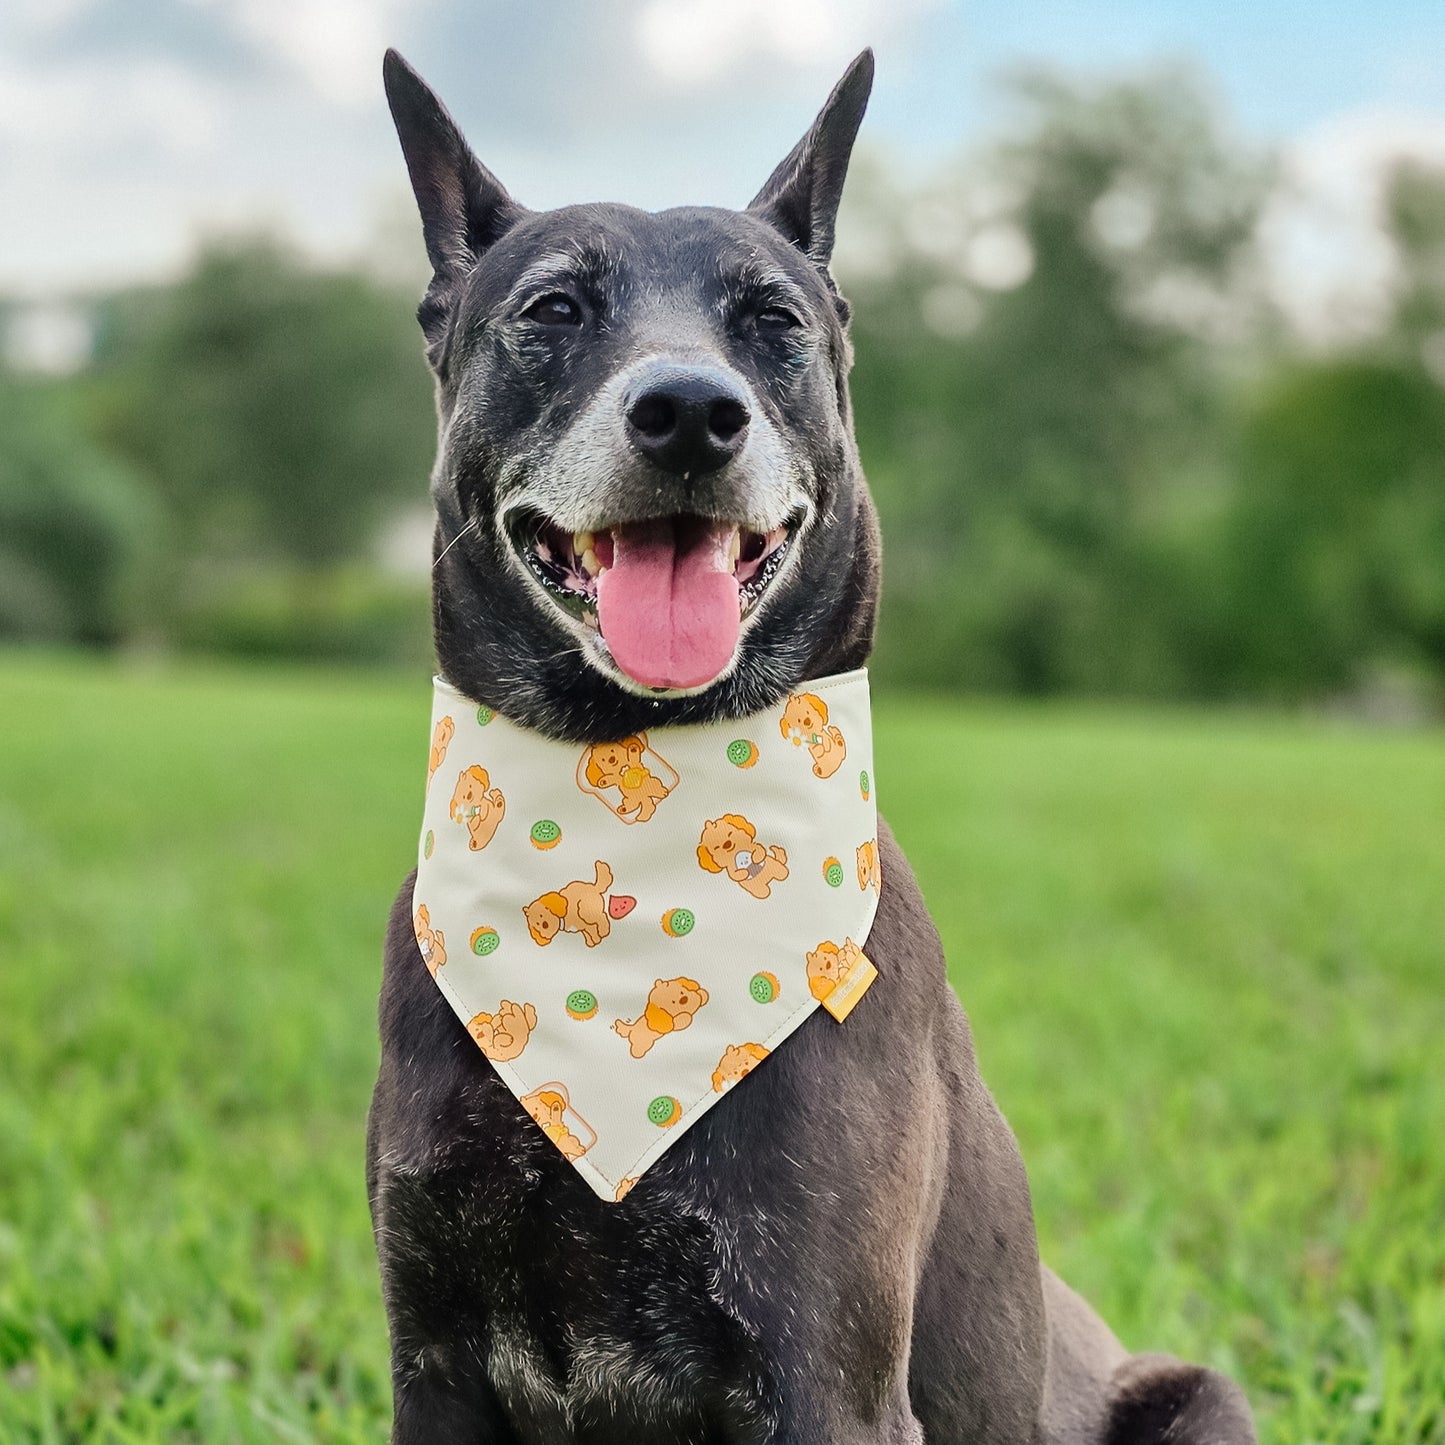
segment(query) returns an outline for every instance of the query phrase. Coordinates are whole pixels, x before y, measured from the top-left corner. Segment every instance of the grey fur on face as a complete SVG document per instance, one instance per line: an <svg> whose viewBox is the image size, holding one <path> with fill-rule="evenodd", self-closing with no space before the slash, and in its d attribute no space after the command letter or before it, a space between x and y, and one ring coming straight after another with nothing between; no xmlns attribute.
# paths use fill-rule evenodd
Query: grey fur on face
<svg viewBox="0 0 1445 1445"><path fill-rule="evenodd" d="M595 531L616 523L673 514L678 508L678 482L631 455L623 403L639 377L652 368L670 366L724 368L723 359L706 351L645 351L611 377L596 391L544 455L515 459L502 479L505 499L498 518L503 525L519 508L545 512L569 531ZM693 482L685 479L687 510L703 517L740 521L763 533L811 511L805 459L789 448L745 378L729 372L750 403L751 417L745 450L719 472Z"/></svg>

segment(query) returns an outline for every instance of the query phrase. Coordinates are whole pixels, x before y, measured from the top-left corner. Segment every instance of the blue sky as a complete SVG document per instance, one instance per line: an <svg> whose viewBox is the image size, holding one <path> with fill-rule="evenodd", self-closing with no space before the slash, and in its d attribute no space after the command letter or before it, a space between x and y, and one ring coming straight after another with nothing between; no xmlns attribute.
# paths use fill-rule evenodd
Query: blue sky
<svg viewBox="0 0 1445 1445"><path fill-rule="evenodd" d="M381 47L395 42L445 96L482 156L525 202L542 205L606 196L650 206L701 200L741 205L802 129L849 57L866 41L878 47L879 75L866 143L916 164L986 138L1008 115L1001 74L1032 64L1101 77L1182 59L1204 74L1241 137L1298 151L1302 174L1336 186L1335 210L1352 206L1350 187L1330 178L1335 153L1358 165L1391 144L1445 145L1445 4L1396 0L1371 5L1285 0L1209 4L1156 0L452 0L5 0L0 26L0 289L38 296L173 271L205 233L263 226L282 228L321 256L357 255L383 234L411 246L403 174L380 92Z"/></svg>
<svg viewBox="0 0 1445 1445"><path fill-rule="evenodd" d="M968 56L968 93L976 91L977 78L1024 59L1039 58L1071 68L1100 71L1143 65L1163 56L1188 59L1212 77L1228 111L1248 134L1282 140L1342 111L1370 106L1445 111L1445 6L1420 0L1386 0L1377 4L1292 0L1213 0L1112 0L1108 3L1002 3L998 0L978 0L949 9L937 19L939 42L928 65L931 95L947 94L950 54ZM972 124L986 115L982 106L956 111L957 123Z"/></svg>

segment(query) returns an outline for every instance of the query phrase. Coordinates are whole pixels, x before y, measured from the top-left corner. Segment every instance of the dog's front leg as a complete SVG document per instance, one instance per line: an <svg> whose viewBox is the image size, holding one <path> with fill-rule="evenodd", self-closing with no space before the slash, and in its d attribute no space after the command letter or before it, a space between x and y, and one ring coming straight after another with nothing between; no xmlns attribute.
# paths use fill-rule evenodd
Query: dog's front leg
<svg viewBox="0 0 1445 1445"><path fill-rule="evenodd" d="M905 1281L911 1270L882 1268L860 1253L839 1262L832 1288L798 1279L795 1288L769 1289L771 1306L764 1327L774 1342L766 1372L772 1378L776 1427L766 1438L777 1445L923 1445L924 1431L913 1410L908 1378L912 1308Z"/></svg>
<svg viewBox="0 0 1445 1445"><path fill-rule="evenodd" d="M390 1445L516 1445L516 1438L483 1372L473 1362L461 1368L441 1350L428 1347L406 1359L393 1352L394 1414Z"/></svg>
<svg viewBox="0 0 1445 1445"><path fill-rule="evenodd" d="M906 1387L900 1382L882 1402L864 1403L838 1377L838 1372L820 1368L792 1392L781 1426L773 1438L777 1445L923 1445L924 1437L921 1425L913 1414Z"/></svg>
<svg viewBox="0 0 1445 1445"><path fill-rule="evenodd" d="M496 1396L488 1367L488 1321L478 1307L480 1291L464 1266L437 1241L434 1231L459 1215L453 1198L444 1189L433 1193L425 1180L394 1175L372 1162L372 1206L391 1336L391 1366L394 1402L392 1445L517 1445L517 1438Z"/></svg>

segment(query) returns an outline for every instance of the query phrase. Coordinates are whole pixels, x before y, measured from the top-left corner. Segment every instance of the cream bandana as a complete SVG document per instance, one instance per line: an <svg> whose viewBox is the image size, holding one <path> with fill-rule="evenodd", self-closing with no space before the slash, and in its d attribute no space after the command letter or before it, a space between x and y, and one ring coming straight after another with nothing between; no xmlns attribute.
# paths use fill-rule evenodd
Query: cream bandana
<svg viewBox="0 0 1445 1445"><path fill-rule="evenodd" d="M815 682L770 712L714 724L663 728L588 747L560 743L516 726L437 679L413 921L423 959L453 1009L528 1113L603 1199L620 1199L646 1168L822 1004L841 1021L877 975L863 951L880 890L868 682L860 670Z"/></svg>

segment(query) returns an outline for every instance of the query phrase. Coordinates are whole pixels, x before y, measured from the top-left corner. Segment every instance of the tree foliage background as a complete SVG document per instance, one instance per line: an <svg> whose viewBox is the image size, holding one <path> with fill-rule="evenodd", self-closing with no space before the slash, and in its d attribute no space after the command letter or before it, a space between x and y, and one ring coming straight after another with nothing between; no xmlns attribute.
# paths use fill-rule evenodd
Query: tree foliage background
<svg viewBox="0 0 1445 1445"><path fill-rule="evenodd" d="M900 185L883 156L860 156L849 184L837 272L854 305L854 395L862 454L885 522L885 603L877 669L897 682L941 690L1360 702L1436 711L1445 686L1445 177L1417 168L1397 171L1389 189L1388 223L1400 265L1392 312L1372 339L1327 353L1306 348L1276 314L1260 263L1260 215L1275 178L1270 158L1236 148L1190 76L1088 88L1040 73L1017 81L1021 124L981 152L957 158L920 185ZM423 504L434 426L412 295L363 273L321 272L270 239L212 247L174 284L94 298L95 355L67 377L0 376L0 637L415 661L426 652L425 578L403 581L375 565L376 538L402 509Z"/></svg>

